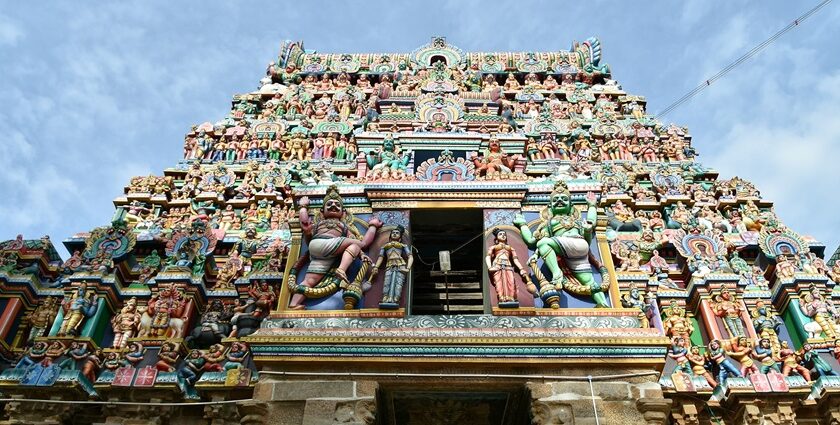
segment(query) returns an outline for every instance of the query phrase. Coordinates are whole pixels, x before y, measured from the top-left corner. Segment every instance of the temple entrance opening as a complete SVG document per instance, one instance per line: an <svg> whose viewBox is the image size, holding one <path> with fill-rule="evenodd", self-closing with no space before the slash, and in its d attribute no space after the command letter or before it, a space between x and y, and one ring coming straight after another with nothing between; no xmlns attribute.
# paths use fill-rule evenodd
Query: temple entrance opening
<svg viewBox="0 0 840 425"><path fill-rule="evenodd" d="M481 209L422 209L411 212L412 243L416 250L413 274L413 288L410 314L479 314L484 313L482 282L483 241L481 235L483 231L483 217ZM439 251L450 251L451 271L443 274L439 262Z"/></svg>
<svg viewBox="0 0 840 425"><path fill-rule="evenodd" d="M385 425L419 425L442 424L477 425L524 425L530 422L527 403L528 395L527 390L522 385L490 384L480 388L452 383L448 387L441 383L427 382L423 387L385 384L381 386L378 396L378 423Z"/></svg>

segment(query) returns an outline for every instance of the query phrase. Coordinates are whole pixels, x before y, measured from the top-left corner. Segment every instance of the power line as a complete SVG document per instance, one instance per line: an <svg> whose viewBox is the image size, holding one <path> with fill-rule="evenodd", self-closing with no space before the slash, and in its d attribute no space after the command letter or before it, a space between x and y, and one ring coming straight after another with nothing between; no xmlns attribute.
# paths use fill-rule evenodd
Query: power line
<svg viewBox="0 0 840 425"><path fill-rule="evenodd" d="M660 118L666 115L692 98L750 58L756 55L786 33L797 27L833 0L824 0L800 16L783 28L729 64L712 76L704 81L668 106L661 112L654 117Z"/></svg>

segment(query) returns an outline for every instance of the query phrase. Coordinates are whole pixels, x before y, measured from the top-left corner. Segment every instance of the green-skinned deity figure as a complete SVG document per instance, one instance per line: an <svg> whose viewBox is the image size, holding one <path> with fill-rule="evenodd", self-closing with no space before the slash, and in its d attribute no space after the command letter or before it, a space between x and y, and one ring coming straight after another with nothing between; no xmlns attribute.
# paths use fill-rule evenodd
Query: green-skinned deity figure
<svg viewBox="0 0 840 425"><path fill-rule="evenodd" d="M383 142L382 148L378 151L367 154L367 163L372 175L388 174L392 176L406 173L408 165L411 159L411 151L398 152L393 138L389 135Z"/></svg>
<svg viewBox="0 0 840 425"><path fill-rule="evenodd" d="M586 199L588 207L586 217L582 218L580 212L572 205L570 192L565 182L557 182L551 194L547 206L542 212L536 230L531 230L522 214L515 216L514 223L519 228L524 241L535 253L529 263L541 285L540 294L545 304L554 308L559 308L559 290L564 289L574 294L591 296L597 307L608 307L606 292L608 285L608 280L597 282L591 268L589 247L594 234L594 229L597 219L596 198L594 193L587 194ZM536 264L536 257L541 258L551 275L550 284L546 278L540 279L542 274Z"/></svg>

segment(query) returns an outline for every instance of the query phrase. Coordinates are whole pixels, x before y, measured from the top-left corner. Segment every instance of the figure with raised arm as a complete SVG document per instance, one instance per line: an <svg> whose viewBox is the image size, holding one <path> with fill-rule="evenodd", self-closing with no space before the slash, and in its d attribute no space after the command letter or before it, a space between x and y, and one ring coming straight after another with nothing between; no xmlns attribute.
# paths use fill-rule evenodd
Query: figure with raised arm
<svg viewBox="0 0 840 425"><path fill-rule="evenodd" d="M347 271L352 262L363 255L363 251L373 242L378 228L382 226L382 222L377 218L372 218L369 222L369 227L361 239L353 238L349 224L344 221L347 213L344 207L343 200L336 186L332 185L328 188L323 201L320 220L313 221L308 212L309 200L306 196L299 200L299 217L304 236L308 243L309 266L301 284L295 286L297 292L292 297L289 308L301 310L305 308L304 304L306 288L313 288L320 283L328 273L334 275L345 285L349 283L347 275Z"/></svg>
<svg viewBox="0 0 840 425"><path fill-rule="evenodd" d="M551 274L550 284L558 291L563 288L577 295L590 295L598 307L608 307L606 293L608 285L608 279L597 282L590 266L590 243L594 235L594 228L597 220L596 195L590 192L586 197L587 211L585 219L572 204L570 192L565 182L560 181L555 184L547 205L540 214L540 221L534 232L520 213L516 215L513 224L518 227L525 242L530 248L535 250L535 256L541 258ZM551 299L548 303L553 308L558 308L559 304ZM540 293L545 296L545 286L541 284ZM564 268L569 270L568 275L564 275ZM602 267L602 275L606 275L605 271Z"/></svg>

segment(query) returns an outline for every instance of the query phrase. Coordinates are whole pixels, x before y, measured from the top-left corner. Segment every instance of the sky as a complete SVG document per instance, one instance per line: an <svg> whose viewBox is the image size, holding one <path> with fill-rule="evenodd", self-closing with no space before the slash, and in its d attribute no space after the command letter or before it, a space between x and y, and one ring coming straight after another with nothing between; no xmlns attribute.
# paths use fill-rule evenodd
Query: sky
<svg viewBox="0 0 840 425"><path fill-rule="evenodd" d="M221 119L229 110L232 95L253 90L284 39L303 40L306 48L324 52L409 52L439 34L465 51L536 51L569 49L573 41L599 36L604 60L627 92L647 96L649 112L657 112L813 6L817 1L708 2L703 0L634 2L536 2L442 1L290 2L154 1L132 2L27 2L0 0L0 235L0 241L22 234L31 240L47 234L57 242L111 221L113 202L133 175L160 174L181 159L184 134L193 124ZM755 183L765 198L775 201L777 213L790 228L826 243L829 256L840 243L840 162L840 60L836 41L840 39L840 2L835 2L665 118L689 128L703 164L719 171L722 179L738 175Z"/></svg>

